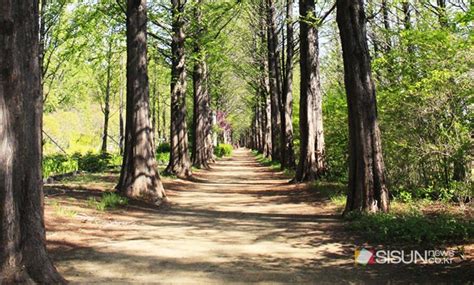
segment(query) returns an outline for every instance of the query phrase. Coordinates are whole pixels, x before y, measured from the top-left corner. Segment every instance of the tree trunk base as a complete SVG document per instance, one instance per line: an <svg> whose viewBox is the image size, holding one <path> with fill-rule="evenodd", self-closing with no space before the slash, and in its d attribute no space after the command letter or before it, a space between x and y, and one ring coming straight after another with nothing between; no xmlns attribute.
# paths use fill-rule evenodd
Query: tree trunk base
<svg viewBox="0 0 474 285"><path fill-rule="evenodd" d="M142 201L156 205L160 205L163 203L169 202L165 192L160 179L155 177L143 176L139 176L133 180L133 182L129 183L127 187L123 189L117 188L118 192L123 195L129 198Z"/></svg>
<svg viewBox="0 0 474 285"><path fill-rule="evenodd" d="M164 173L167 175L173 175L179 178L187 178L191 176L192 176L192 174L191 167L187 165L171 165L171 164L165 169Z"/></svg>

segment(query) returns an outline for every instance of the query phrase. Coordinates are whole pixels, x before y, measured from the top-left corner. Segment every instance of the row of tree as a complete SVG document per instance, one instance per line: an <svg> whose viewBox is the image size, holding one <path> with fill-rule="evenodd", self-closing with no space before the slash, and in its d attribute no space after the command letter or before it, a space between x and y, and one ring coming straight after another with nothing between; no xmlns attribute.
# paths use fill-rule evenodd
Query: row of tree
<svg viewBox="0 0 474 285"><path fill-rule="evenodd" d="M346 211L358 210L374 212L379 211L388 211L389 199L385 180L380 133L377 120L377 111L374 84L372 78L371 63L367 41L365 8L362 1L338 1L321 16L317 18L315 0L299 0L299 45L295 44L294 31L293 0L286 1L283 13L277 13L274 0L259 1L260 12L258 16L260 25L256 32L258 40L255 44L260 52L256 54L255 62L260 66L260 83L256 87L255 113L250 142L252 147L264 153L266 157L280 161L282 168L296 168L295 182L311 181L323 176L327 169L326 165L323 120L323 94L320 80L319 29L333 10L337 8L337 20L343 52L345 83L349 108L349 187ZM292 119L292 89L295 47L299 46L300 87L299 110L299 150L298 165L295 164ZM276 19L282 18L277 28Z"/></svg>

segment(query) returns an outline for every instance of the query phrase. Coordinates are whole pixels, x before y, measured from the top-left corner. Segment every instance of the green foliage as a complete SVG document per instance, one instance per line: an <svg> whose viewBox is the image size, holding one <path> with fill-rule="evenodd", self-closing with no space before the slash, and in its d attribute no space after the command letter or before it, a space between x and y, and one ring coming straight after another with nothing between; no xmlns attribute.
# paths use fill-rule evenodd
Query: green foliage
<svg viewBox="0 0 474 285"><path fill-rule="evenodd" d="M351 221L349 228L360 234L369 241L373 242L388 243L403 243L416 244L422 246L427 246L439 244L470 242L474 237L474 221L466 221L451 215L445 214L434 216L426 216L416 212L396 215L392 214L357 214L353 213L347 216L347 220Z"/></svg>
<svg viewBox="0 0 474 285"><path fill-rule="evenodd" d="M346 198L347 186L338 182L319 181L315 181L310 186L312 190L318 194L323 196L329 198L332 204L342 209L346 202Z"/></svg>
<svg viewBox="0 0 474 285"><path fill-rule="evenodd" d="M169 162L170 158L170 153L168 152L157 152L156 155L156 160L158 164L163 165L167 164Z"/></svg>
<svg viewBox="0 0 474 285"><path fill-rule="evenodd" d="M55 155L44 156L42 164L43 172L43 177L46 178L54 175L58 175L75 171L98 172L102 172L106 170L110 167L116 167L121 165L122 159L121 155L117 154L97 154L89 152L85 154L76 153L72 155L55 154Z"/></svg>
<svg viewBox="0 0 474 285"><path fill-rule="evenodd" d="M159 153L169 153L171 151L171 147L170 144L165 142L166 143L163 143L159 144L157 148L156 147L156 152Z"/></svg>
<svg viewBox="0 0 474 285"><path fill-rule="evenodd" d="M111 159L111 155L106 153L104 154L95 154L90 152L83 155L77 153L72 156L76 159L77 159L79 168L80 170L94 173L95 172L101 172L106 170L109 164Z"/></svg>
<svg viewBox="0 0 474 285"><path fill-rule="evenodd" d="M221 158L224 157L228 157L232 155L233 148L232 145L228 144L218 144L217 147L214 148L214 153L217 157Z"/></svg>
<svg viewBox="0 0 474 285"><path fill-rule="evenodd" d="M109 192L103 194L101 199L98 202L95 198L91 197L88 200L88 206L96 209L100 211L112 210L117 208L121 206L124 206L128 204L128 199L119 195L115 193Z"/></svg>
<svg viewBox="0 0 474 285"><path fill-rule="evenodd" d="M276 160L272 160L267 158L262 154L257 152L258 151L254 151L253 153L256 157L256 160L263 165L266 166L270 167L270 169L275 170L280 170L281 168L281 164L280 162Z"/></svg>
<svg viewBox="0 0 474 285"><path fill-rule="evenodd" d="M56 155L45 156L43 157L42 164L43 177L46 178L55 175L76 171L79 169L78 162L73 158L69 156L61 154L54 154Z"/></svg>
<svg viewBox="0 0 474 285"><path fill-rule="evenodd" d="M68 217L71 218L75 217L77 214L77 212L73 210L68 209L62 206L58 201L54 201L53 204L52 203L56 215L64 217Z"/></svg>

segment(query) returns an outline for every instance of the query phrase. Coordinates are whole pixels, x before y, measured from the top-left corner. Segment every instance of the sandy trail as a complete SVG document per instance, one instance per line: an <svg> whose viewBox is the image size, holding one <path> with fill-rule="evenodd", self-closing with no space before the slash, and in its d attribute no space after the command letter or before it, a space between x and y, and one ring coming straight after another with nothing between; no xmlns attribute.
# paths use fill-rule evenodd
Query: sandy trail
<svg viewBox="0 0 474 285"><path fill-rule="evenodd" d="M344 229L343 222L326 200L295 185L290 185L282 175L260 165L248 150L240 149L235 151L232 158L219 161L210 170L197 172L191 182L181 180L166 182L165 186L173 204L163 210L132 204L128 209L100 215L79 210L75 219L53 218L47 207L48 240L58 269L69 281L85 283L153 283L194 284L255 282L274 283L385 283L428 282L436 280L466 281L473 278L468 267L456 265L449 266L400 266L390 265L368 266L354 266L353 256L355 247L362 241L354 241ZM80 204L82 197L67 198L72 206Z"/></svg>

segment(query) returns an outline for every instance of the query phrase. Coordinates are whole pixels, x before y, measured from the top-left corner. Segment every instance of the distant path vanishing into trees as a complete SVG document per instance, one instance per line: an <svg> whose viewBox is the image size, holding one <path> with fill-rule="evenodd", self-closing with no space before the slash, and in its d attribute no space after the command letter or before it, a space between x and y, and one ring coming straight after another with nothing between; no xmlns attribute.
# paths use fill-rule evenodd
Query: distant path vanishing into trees
<svg viewBox="0 0 474 285"><path fill-rule="evenodd" d="M381 265L355 266L353 257L355 247L362 245L344 230L344 222L325 198L312 191L303 189L303 185L288 184L288 179L281 174L259 164L247 149L237 149L232 158L220 160L210 170L196 171L191 181L164 179L164 185L173 204L158 209L132 203L127 210L119 210L95 215L79 212L76 217L67 219L53 216L51 207L47 205L48 242L56 265L65 278L73 282L143 282L180 284L246 282L300 283L330 283L367 282L384 284L391 281L402 282L426 282L469 278L469 263L465 266ZM66 191L66 197L76 205L86 202L86 196Z"/></svg>

